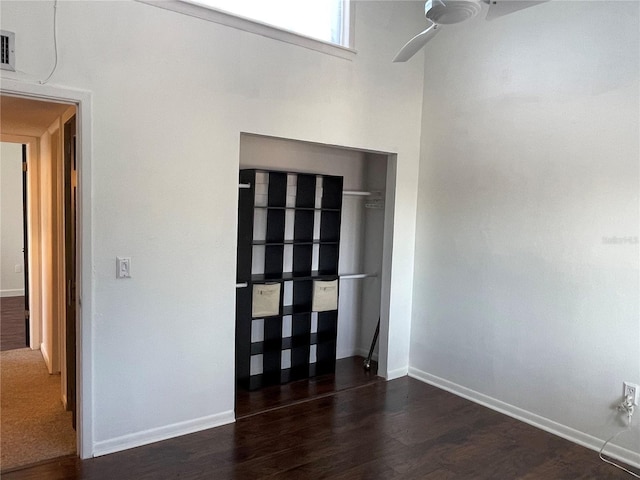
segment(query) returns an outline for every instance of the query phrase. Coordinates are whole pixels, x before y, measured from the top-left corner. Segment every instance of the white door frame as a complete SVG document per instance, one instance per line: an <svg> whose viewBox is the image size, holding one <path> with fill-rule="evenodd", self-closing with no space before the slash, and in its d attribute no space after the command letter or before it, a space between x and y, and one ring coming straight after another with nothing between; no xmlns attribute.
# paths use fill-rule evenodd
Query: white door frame
<svg viewBox="0 0 640 480"><path fill-rule="evenodd" d="M77 413L77 452L81 459L93 457L93 452L92 371L92 339L93 285L91 272L92 266L91 193L91 153L92 149L91 114L91 92L48 85L41 85L3 78L0 88L0 94L38 100L74 104L77 109L78 166L77 217L77 265L78 289L76 325L76 340L77 348L76 355L77 375L76 379Z"/></svg>

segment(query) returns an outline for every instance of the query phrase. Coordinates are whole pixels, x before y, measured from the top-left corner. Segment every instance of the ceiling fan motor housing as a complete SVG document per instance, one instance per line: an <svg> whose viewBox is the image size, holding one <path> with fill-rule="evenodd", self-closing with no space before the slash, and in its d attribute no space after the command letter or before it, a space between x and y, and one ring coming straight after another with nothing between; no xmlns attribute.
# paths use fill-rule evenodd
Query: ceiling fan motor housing
<svg viewBox="0 0 640 480"><path fill-rule="evenodd" d="M477 15L481 9L481 0L428 0L425 4L425 16L430 20L437 24L453 24L465 21Z"/></svg>

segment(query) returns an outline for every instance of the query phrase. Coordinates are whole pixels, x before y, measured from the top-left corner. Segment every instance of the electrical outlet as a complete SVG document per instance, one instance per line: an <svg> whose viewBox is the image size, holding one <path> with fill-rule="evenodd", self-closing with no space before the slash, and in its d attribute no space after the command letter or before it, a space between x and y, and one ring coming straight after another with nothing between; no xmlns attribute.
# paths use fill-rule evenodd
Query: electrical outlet
<svg viewBox="0 0 640 480"><path fill-rule="evenodd" d="M638 406L640 394L640 387L636 384L628 382L624 382L623 395L625 399L630 396L632 399L633 405Z"/></svg>

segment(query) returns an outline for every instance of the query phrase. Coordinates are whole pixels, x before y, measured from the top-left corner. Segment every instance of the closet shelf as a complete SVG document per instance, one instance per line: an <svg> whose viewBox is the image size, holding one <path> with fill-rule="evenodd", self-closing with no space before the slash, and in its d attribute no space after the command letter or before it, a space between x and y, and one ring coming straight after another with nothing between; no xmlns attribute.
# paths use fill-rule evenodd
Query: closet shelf
<svg viewBox="0 0 640 480"><path fill-rule="evenodd" d="M303 335L271 340L260 341L251 343L251 355L258 355L263 353L273 347L278 350L286 350L299 347L303 347L318 344L318 333L312 333L308 335Z"/></svg>
<svg viewBox="0 0 640 480"><path fill-rule="evenodd" d="M267 278L262 274L252 276L252 283L262 283L266 281L280 281L303 280L314 279L331 280L337 278L341 280L357 279L374 278L378 278L377 274L358 273L333 275L321 275L316 272L312 272L311 276L305 275L303 276L294 274L290 272L282 275L282 278ZM248 286L248 282L244 282L240 283L236 283L236 288L244 288ZM328 243L336 243L334 242L325 242ZM280 244L272 244L276 246Z"/></svg>
<svg viewBox="0 0 640 480"><path fill-rule="evenodd" d="M277 318L286 316L290 316L302 314L309 314L313 312L311 305L290 305L281 307L281 313L276 315L266 316L261 316L253 318L251 320ZM338 310L329 310L329 312L335 312ZM317 312L320 313L325 313L323 312Z"/></svg>
<svg viewBox="0 0 640 480"><path fill-rule="evenodd" d="M334 240L328 241L326 240L315 239L311 240L293 240L275 241L257 240L253 240L252 244L255 246L268 246L291 245L308 245L317 244L336 245L339 243Z"/></svg>
<svg viewBox="0 0 640 480"><path fill-rule="evenodd" d="M272 206L259 206L257 205L253 207L256 209L271 210L290 210L311 211L334 212L340 212L342 209L335 208L313 207L304 207Z"/></svg>
<svg viewBox="0 0 640 480"><path fill-rule="evenodd" d="M314 240L284 240L281 242L274 242L263 240L254 240L253 243L254 246L269 245L315 245L338 245L338 242L334 240L321 240L317 238L312 239Z"/></svg>
<svg viewBox="0 0 640 480"><path fill-rule="evenodd" d="M335 370L335 361L316 361L318 362L306 364L301 367L289 368L273 372L251 375L248 380L248 389L255 390L267 385L280 383L284 384L291 381L311 377L329 372Z"/></svg>
<svg viewBox="0 0 640 480"><path fill-rule="evenodd" d="M302 273L286 272L276 275L254 274L251 277L251 283L262 283L290 281L315 280L334 280L338 278L338 274L331 274L321 273L317 271L313 271L309 273Z"/></svg>

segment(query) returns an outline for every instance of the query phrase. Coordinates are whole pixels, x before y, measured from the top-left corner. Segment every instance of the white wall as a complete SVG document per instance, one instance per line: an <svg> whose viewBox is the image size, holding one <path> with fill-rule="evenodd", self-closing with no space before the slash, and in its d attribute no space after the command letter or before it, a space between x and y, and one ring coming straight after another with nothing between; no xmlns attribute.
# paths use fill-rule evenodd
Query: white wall
<svg viewBox="0 0 640 480"><path fill-rule="evenodd" d="M612 405L621 399L623 381L640 382L639 259L639 134L640 130L639 65L640 18L638 2L571 2L553 1L489 23L479 19L444 31L429 44L426 51L422 155L420 169L411 359L412 374L498 407L594 447L622 426ZM637 421L633 431L615 441L626 449L616 454L640 463L640 430ZM603 238L632 237L627 244L607 244Z"/></svg>
<svg viewBox="0 0 640 480"><path fill-rule="evenodd" d="M93 453L104 453L232 420L233 416L235 239L239 134L247 132L397 154L397 187L393 259L389 357L382 370L392 376L407 372L422 91L422 62L394 66L389 61L408 36L421 28L420 4L400 2L358 2L355 22L357 55L350 61L135 2L58 2L59 63L50 83L92 91L92 130L91 181L92 188L93 318L82 320L92 336L93 359L91 402L93 413ZM16 74L2 72L2 76L36 81L45 78L54 62L51 37L52 5L48 2L2 2L2 28L16 32ZM115 280L115 256L132 256L132 279Z"/></svg>
<svg viewBox="0 0 640 480"><path fill-rule="evenodd" d="M384 253L383 246L384 238L381 234L384 230L385 221L391 221L385 218L385 206L381 208L364 208L364 224L362 256L363 272L370 274L377 274L377 277L371 277L360 281L361 288L368 293L362 296L361 304L362 316L361 328L358 333L359 352L363 356L367 356L372 342L378 320L381 316L381 296L383 260ZM366 167L364 171L366 190L375 193L379 192L383 200L387 190L387 174L388 160L384 155L368 154L366 158ZM378 355L380 340L378 340L374 352L373 359L378 360ZM371 197L366 201L372 201L375 197Z"/></svg>
<svg viewBox="0 0 640 480"><path fill-rule="evenodd" d="M40 248L41 268L40 272L34 272L34 276L40 283L41 300L39 306L32 302L33 308L40 308L42 338L40 346L49 373L60 373L62 361L64 331L63 330L65 312L64 241L64 230L62 204L63 188L62 141L61 122L58 118L39 139L40 155L38 160L39 202L40 213L39 222L40 242L36 248Z"/></svg>
<svg viewBox="0 0 640 480"><path fill-rule="evenodd" d="M0 229L1 233L0 242L0 296L17 296L24 295L24 269L23 236L22 179L22 144L1 142L0 149L1 168L0 173L0 191L1 195L0 202Z"/></svg>

